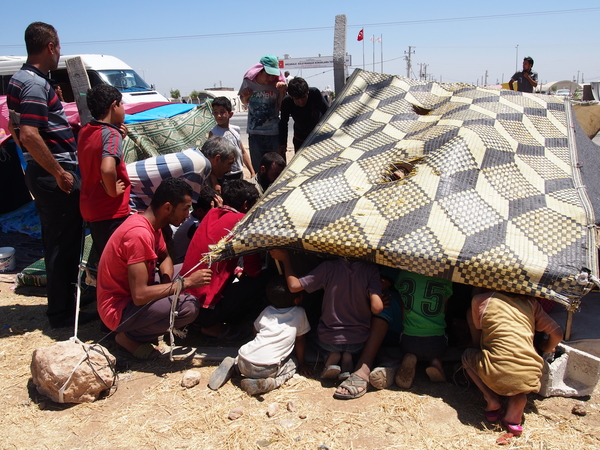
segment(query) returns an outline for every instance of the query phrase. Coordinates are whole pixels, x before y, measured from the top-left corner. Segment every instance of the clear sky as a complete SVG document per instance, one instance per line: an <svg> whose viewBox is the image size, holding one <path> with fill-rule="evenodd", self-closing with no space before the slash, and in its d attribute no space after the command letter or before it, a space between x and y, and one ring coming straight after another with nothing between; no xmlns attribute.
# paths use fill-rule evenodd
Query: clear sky
<svg viewBox="0 0 600 450"><path fill-rule="evenodd" d="M486 71L488 84L508 81L525 56L533 56L541 83L578 78L587 82L600 80L600 32L600 3L596 0L582 0L575 3L553 0L543 2L453 1L341 1L263 2L233 1L225 2L152 0L104 3L30 0L16 14L6 14L0 32L0 55L26 55L23 37L26 26L33 21L44 21L57 27L63 54L101 53L116 56L131 66L162 93L168 96L169 89L179 89L182 95L219 85L238 89L245 71L265 54L273 54L281 58L286 53L293 57L332 56L335 16L344 13L347 19L346 51L352 56L353 68L363 68L363 43L357 41L358 32L364 27L364 62L366 70L373 70L373 55L375 59L375 71L381 72L381 53L383 45L383 72L406 76L405 52L412 46L412 78L418 77L420 64L427 64L427 73L439 81L483 84ZM333 69L307 69L291 73L306 78L310 85L323 89L333 83ZM383 38L374 48L369 39L372 35Z"/></svg>

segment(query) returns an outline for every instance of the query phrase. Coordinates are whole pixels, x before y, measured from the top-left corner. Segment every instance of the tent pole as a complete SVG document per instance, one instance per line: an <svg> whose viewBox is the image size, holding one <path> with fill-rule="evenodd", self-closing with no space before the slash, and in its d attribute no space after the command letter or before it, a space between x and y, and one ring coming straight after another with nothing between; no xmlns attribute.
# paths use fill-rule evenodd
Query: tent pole
<svg viewBox="0 0 600 450"><path fill-rule="evenodd" d="M569 310L567 314L567 319L565 329L564 341L569 341L571 336L572 325L574 312Z"/></svg>

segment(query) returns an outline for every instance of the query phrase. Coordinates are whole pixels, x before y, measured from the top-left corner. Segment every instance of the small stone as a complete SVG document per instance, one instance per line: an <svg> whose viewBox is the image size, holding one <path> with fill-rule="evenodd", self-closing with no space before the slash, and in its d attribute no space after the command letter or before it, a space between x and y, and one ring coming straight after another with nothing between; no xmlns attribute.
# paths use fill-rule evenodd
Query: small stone
<svg viewBox="0 0 600 450"><path fill-rule="evenodd" d="M302 419L306 419L307 417L307 415L305 414L299 414L299 418Z"/></svg>
<svg viewBox="0 0 600 450"><path fill-rule="evenodd" d="M181 386L187 388L191 388L199 384L199 383L201 379L201 373L195 370L188 370L183 376L181 383Z"/></svg>
<svg viewBox="0 0 600 450"><path fill-rule="evenodd" d="M243 415L243 408L239 407L237 408L235 408L229 412L228 418L231 420L235 420L239 418Z"/></svg>
<svg viewBox="0 0 600 450"><path fill-rule="evenodd" d="M290 412L295 412L296 410L296 406L294 401L289 401L287 404L287 410Z"/></svg>
<svg viewBox="0 0 600 450"><path fill-rule="evenodd" d="M584 403L579 402L574 405L571 412L576 415L581 416L586 416L587 413L586 408Z"/></svg>
<svg viewBox="0 0 600 450"><path fill-rule="evenodd" d="M281 427L289 429L293 428L296 424L295 419L282 419L279 423Z"/></svg>
<svg viewBox="0 0 600 450"><path fill-rule="evenodd" d="M272 417L277 413L279 408L279 404L277 403L271 403L268 407L267 411L267 415L268 417Z"/></svg>

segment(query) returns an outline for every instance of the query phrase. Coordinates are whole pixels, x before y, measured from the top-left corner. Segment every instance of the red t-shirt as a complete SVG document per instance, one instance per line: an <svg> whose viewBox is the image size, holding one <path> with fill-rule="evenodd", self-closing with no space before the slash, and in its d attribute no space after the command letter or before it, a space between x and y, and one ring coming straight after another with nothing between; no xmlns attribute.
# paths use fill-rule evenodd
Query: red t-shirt
<svg viewBox="0 0 600 450"><path fill-rule="evenodd" d="M217 243L232 230L235 226L245 215L232 208L226 206L221 208L214 208L210 210L201 222L189 245L180 274L184 276L210 251L209 246ZM211 267L212 275L210 284L200 287L186 290L200 300L201 305L205 308L213 307L222 298L222 292L234 273L239 258L234 258L213 263ZM258 254L244 256L244 273L251 276L257 276L260 272L262 263ZM201 264L192 271L209 268L206 264Z"/></svg>
<svg viewBox="0 0 600 450"><path fill-rule="evenodd" d="M123 310L128 303L132 301L128 275L128 266L134 264L145 261L148 269L148 286L154 283L158 254L167 250L161 230L155 230L146 217L141 214L134 214L126 219L110 238L101 257L98 269L97 284L97 302L99 315L106 326L113 330L120 324Z"/></svg>
<svg viewBox="0 0 600 450"><path fill-rule="evenodd" d="M130 195L130 183L125 164L122 160L122 137L118 128L113 125L92 120L79 132L77 153L81 175L80 209L83 218L88 222L93 222L125 217L130 213L129 199ZM101 183L102 178L100 169L102 160L107 157L115 157L117 178L125 183L126 189L124 193L116 197L112 197L107 194Z"/></svg>

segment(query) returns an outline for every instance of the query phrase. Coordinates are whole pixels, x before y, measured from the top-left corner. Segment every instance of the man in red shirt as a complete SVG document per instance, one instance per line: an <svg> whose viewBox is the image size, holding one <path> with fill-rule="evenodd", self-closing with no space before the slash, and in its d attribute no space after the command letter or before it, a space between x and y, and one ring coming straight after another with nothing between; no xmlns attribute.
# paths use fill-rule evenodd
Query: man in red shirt
<svg viewBox="0 0 600 450"><path fill-rule="evenodd" d="M98 312L105 325L116 332L116 342L137 358L144 359L159 355L153 343L170 328L171 297L180 286L182 291L209 284L212 271L204 269L173 280L173 263L167 252L161 229L168 224L179 226L189 215L192 199L192 188L182 179L166 178L157 188L149 208L142 213L129 216L110 238L101 257L98 270L97 287ZM178 300L175 327L180 328L192 322L198 314L198 300L191 294L181 294ZM160 273L160 283L155 283L156 272Z"/></svg>
<svg viewBox="0 0 600 450"><path fill-rule="evenodd" d="M198 298L202 307L196 322L200 324L202 332L209 336L225 338L231 328L224 325L240 321L264 294L266 280L264 276L260 276L262 263L258 254L244 256L243 272L238 266L238 257L211 264L210 270L206 264L199 264L205 254L211 251L209 246L215 244L228 234L254 204L258 197L258 192L252 184L243 180L231 180L223 184L222 195L224 206L211 209L203 219L192 239L185 257L181 273L186 274L203 269L212 271L212 278L210 284L189 291ZM232 330L230 337L236 332ZM232 282L237 278L238 282Z"/></svg>

